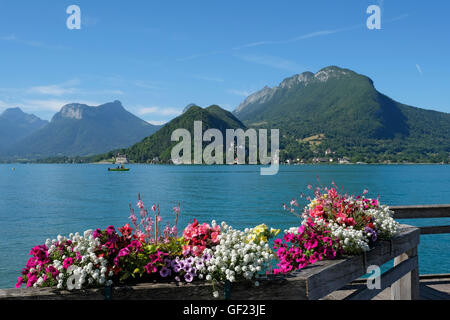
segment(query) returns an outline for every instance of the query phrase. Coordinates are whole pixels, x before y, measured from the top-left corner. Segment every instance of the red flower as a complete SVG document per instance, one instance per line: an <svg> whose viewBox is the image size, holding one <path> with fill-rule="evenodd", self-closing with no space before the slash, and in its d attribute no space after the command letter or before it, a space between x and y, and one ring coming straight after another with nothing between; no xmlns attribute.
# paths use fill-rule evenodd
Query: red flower
<svg viewBox="0 0 450 320"><path fill-rule="evenodd" d="M133 229L131 228L129 224L124 225L123 227L119 228L119 230L122 234L123 236L128 237L132 234Z"/></svg>

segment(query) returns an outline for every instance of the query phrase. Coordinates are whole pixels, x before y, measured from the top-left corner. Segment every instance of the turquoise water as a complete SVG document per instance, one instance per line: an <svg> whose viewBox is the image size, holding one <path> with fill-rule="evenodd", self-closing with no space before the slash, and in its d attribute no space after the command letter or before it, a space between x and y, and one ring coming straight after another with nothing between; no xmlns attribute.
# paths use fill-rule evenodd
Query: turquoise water
<svg viewBox="0 0 450 320"><path fill-rule="evenodd" d="M131 172L107 172L107 165L82 165L10 164L0 166L0 288L13 287L21 269L27 261L30 248L43 243L45 239L110 225L120 226L128 222L129 213L128 208L129 203L135 204L140 192L147 207L159 202L164 221L173 221L172 207L181 202L181 215L179 227L183 227L195 217L200 221L225 220L236 228L243 228L265 223L273 227L282 229L300 224L298 219L282 210L282 204L287 203L302 192L308 192L307 184L317 185L317 175L324 186L334 181L350 193L361 193L365 188L369 188L369 196L380 196L381 202L391 205L434 204L450 204L450 165L326 165L282 166L276 176L260 176L258 166L176 166L130 165ZM450 235L430 235L421 237L419 252L420 273L450 273ZM450 224L450 219L429 220L403 221L417 225Z"/></svg>

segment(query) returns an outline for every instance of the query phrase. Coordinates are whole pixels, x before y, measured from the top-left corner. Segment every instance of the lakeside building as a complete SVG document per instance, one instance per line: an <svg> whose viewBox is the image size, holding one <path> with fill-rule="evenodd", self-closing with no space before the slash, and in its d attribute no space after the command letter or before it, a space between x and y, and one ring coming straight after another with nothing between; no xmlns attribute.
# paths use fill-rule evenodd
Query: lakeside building
<svg viewBox="0 0 450 320"><path fill-rule="evenodd" d="M116 158L115 160L115 164L128 164L129 162L129 161L126 155L122 155L119 153Z"/></svg>

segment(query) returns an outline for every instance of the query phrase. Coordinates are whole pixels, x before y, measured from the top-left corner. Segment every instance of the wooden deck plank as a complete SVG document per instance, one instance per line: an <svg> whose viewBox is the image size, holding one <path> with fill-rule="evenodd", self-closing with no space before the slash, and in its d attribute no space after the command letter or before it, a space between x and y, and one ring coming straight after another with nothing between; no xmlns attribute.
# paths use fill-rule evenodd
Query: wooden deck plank
<svg viewBox="0 0 450 320"><path fill-rule="evenodd" d="M430 278L427 276L420 280L420 300L450 300L450 279L447 275L443 275L442 278L435 274L436 278ZM365 286L366 285L359 280L356 284L350 284L328 295L323 299L327 300L342 300L353 294ZM371 300L391 300L390 286L380 293Z"/></svg>

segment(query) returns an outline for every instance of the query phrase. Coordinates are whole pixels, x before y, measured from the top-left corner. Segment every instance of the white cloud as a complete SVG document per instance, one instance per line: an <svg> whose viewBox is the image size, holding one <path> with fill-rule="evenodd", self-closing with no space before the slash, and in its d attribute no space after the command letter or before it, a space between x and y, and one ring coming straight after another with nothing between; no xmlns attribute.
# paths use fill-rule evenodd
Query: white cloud
<svg viewBox="0 0 450 320"><path fill-rule="evenodd" d="M141 88L153 90L160 90L161 88L160 83L145 81L138 80L140 81L134 81L134 85Z"/></svg>
<svg viewBox="0 0 450 320"><path fill-rule="evenodd" d="M1 100L0 101L0 116L2 112L6 109L10 108L11 106L11 105Z"/></svg>
<svg viewBox="0 0 450 320"><path fill-rule="evenodd" d="M201 80L209 81L214 82L224 82L224 80L220 78L215 77L211 77L199 75L195 75L194 78Z"/></svg>
<svg viewBox="0 0 450 320"><path fill-rule="evenodd" d="M246 97L250 95L251 93L245 90L241 90L231 89L229 90L227 90L227 92L235 95Z"/></svg>
<svg viewBox="0 0 450 320"><path fill-rule="evenodd" d="M297 72L303 68L293 61L288 60L280 57L268 55L244 54L235 54L235 56L245 61L263 65L275 68L280 69Z"/></svg>
<svg viewBox="0 0 450 320"><path fill-rule="evenodd" d="M23 106L23 110L32 111L46 111L59 112L62 107L67 104L73 103L77 103L84 104L91 106L97 106L102 104L97 102L91 101L78 101L60 100L50 99L48 100L25 100L21 103L19 105Z"/></svg>
<svg viewBox="0 0 450 320"><path fill-rule="evenodd" d="M182 62L180 61L186 61L195 59L199 58L204 57L215 55L222 53L224 52L222 51L213 51L211 52L195 54L188 56L176 59L176 61Z"/></svg>
<svg viewBox="0 0 450 320"><path fill-rule="evenodd" d="M8 95L16 97L21 95L28 98L34 98L38 96L60 97L67 96L74 95L76 94L78 98L83 95L110 95L114 96L123 95L124 93L122 90L114 89L87 90L79 88L80 83L81 84L80 80L76 79L72 79L62 83L58 84L44 85L33 86L28 88L0 88L0 93L8 94Z"/></svg>
<svg viewBox="0 0 450 320"><path fill-rule="evenodd" d="M167 123L167 121L151 120L144 120L147 122L153 125L163 125Z"/></svg>
<svg viewBox="0 0 450 320"><path fill-rule="evenodd" d="M181 110L173 108L161 107L156 106L150 107L140 107L140 106L135 108L137 113L138 114L142 116L142 115L153 114L164 116L177 116L181 114Z"/></svg>
<svg viewBox="0 0 450 320"><path fill-rule="evenodd" d="M67 94L72 94L77 92L77 88L65 88L58 85L50 85L46 86L37 86L29 88L27 91L28 94L35 94L46 95L59 96Z"/></svg>
<svg viewBox="0 0 450 320"><path fill-rule="evenodd" d="M69 48L61 45L50 45L39 41L27 40L22 39L18 37L13 34L9 35L0 37L0 40L5 41L13 42L33 47L49 49L55 49L59 50L63 49L67 49Z"/></svg>

